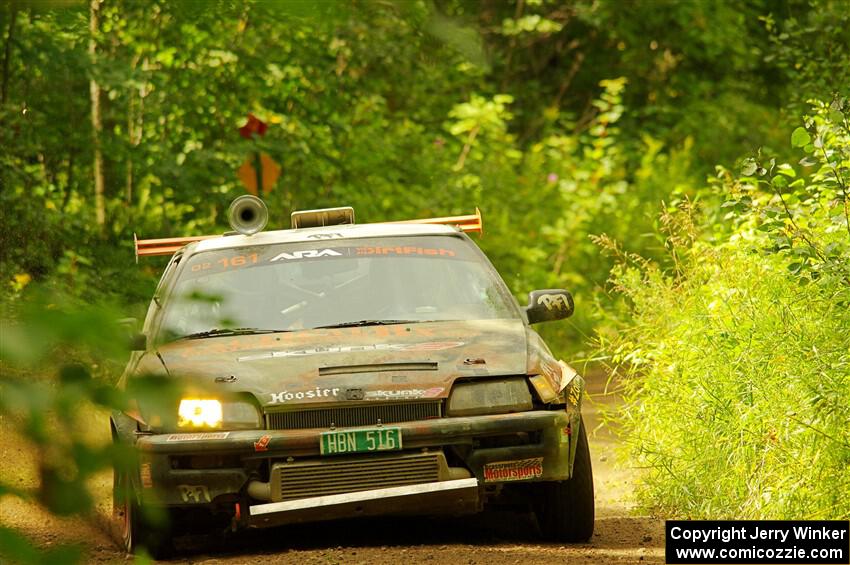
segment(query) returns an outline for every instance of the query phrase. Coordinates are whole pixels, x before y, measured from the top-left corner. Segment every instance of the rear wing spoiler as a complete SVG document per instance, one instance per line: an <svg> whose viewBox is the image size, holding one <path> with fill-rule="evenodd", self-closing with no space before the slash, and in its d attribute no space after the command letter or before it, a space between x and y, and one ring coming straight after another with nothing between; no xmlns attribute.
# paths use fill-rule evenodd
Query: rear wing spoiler
<svg viewBox="0 0 850 565"><path fill-rule="evenodd" d="M483 234L483 219L479 208L477 206L474 214L436 218L422 219L388 222L386 223L413 224L436 224L453 225L465 232L475 232Z"/></svg>
<svg viewBox="0 0 850 565"><path fill-rule="evenodd" d="M138 239L134 232L134 243L136 262L142 256L171 255L183 247L194 242L221 237L221 235L193 236L185 237L150 239ZM483 218L480 210L476 207L474 214L444 217L387 222L378 222L390 224L434 224L453 225L465 232L470 233L474 232L483 234Z"/></svg>
<svg viewBox="0 0 850 565"><path fill-rule="evenodd" d="M198 241L220 237L222 237L217 235L207 236L197 236L170 238L150 239L142 240L138 239L136 234L133 233L136 262L140 256L171 255L186 245Z"/></svg>

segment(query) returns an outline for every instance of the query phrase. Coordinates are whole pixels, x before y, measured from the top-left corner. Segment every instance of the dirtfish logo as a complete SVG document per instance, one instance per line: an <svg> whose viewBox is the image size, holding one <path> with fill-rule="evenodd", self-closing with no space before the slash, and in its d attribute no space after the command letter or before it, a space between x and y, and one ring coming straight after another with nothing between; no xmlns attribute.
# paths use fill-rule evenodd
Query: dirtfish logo
<svg viewBox="0 0 850 565"><path fill-rule="evenodd" d="M271 259L270 262L273 262L281 260L293 260L309 258L317 258L325 256L342 256L342 253L333 249L327 249L315 250L310 250L294 251L291 253L283 252Z"/></svg>

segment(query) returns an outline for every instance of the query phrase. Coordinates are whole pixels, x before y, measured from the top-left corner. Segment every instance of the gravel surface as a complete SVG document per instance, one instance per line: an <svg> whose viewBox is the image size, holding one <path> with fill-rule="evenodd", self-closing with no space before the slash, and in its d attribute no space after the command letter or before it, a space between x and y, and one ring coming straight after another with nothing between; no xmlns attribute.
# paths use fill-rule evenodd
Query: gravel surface
<svg viewBox="0 0 850 565"><path fill-rule="evenodd" d="M182 538L178 542L178 553L171 563L200 564L243 564L264 563L333 564L402 563L409 565L438 563L502 565L516 563L551 564L576 563L663 563L663 520L637 515L630 506L631 473L614 465L617 437L608 426L601 425L597 410L618 401L615 396L603 394L604 377L588 379L591 398L584 408L594 469L597 511L595 535L589 543L568 546L543 542L538 537L535 520L531 513L497 512L462 518L387 518L292 526L247 532L227 537ZM41 510L35 503L8 496L0 498L0 524L18 528L42 548L62 543L82 543L87 545L86 563L125 563L133 560L117 547L111 532L111 473L104 473L92 481L91 488L96 498L96 512L89 518L56 518ZM37 487L36 454L0 419L0 481L7 481L26 489ZM94 437L108 442L106 415L92 418L100 424L91 429Z"/></svg>

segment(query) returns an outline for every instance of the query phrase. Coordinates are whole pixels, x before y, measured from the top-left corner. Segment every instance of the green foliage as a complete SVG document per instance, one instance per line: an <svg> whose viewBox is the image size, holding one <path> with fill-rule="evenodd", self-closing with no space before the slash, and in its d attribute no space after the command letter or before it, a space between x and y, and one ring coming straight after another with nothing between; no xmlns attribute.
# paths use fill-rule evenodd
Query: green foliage
<svg viewBox="0 0 850 565"><path fill-rule="evenodd" d="M693 222L700 218L690 209L665 215L668 250L676 268L666 272L652 262L609 245L622 259L611 279L631 304L634 318L615 341L605 344L615 363L629 375L625 382L628 404L620 416L630 437L631 454L645 471L639 494L644 504L671 515L693 518L732 519L848 518L850 510L845 494L850 488L850 361L850 224L845 213L850 203L846 190L848 138L845 102L839 99L831 104L816 104L805 128L794 130L790 142L815 158L801 170L760 156L744 162L741 179L722 169L718 186L730 197L717 211L725 216L701 228ZM705 232L714 234L713 242L705 239Z"/></svg>
<svg viewBox="0 0 850 565"><path fill-rule="evenodd" d="M33 547L27 538L11 528L0 526L0 556L5 556L12 562L28 565L65 565L80 562L83 552L80 546L65 545L45 551Z"/></svg>
<svg viewBox="0 0 850 565"><path fill-rule="evenodd" d="M14 496L39 505L53 515L91 517L95 502L91 489L91 478L114 467L131 468L138 464L134 447L109 440L108 435L92 428L93 420L103 427L102 432L109 426L106 416L111 410L128 410L130 398L164 414L175 405L180 393L179 383L152 376L135 380L127 392L115 388L115 380L127 355L128 329L116 321L116 309L101 304L82 306L78 301L31 286L19 302L14 318L0 317L0 419L3 423L3 438L20 437L35 454L37 484L20 486L21 475L0 475L0 496ZM0 531L0 560L29 564L81 562L85 549L77 545L60 544L47 551L33 546L27 538L14 530L4 527Z"/></svg>
<svg viewBox="0 0 850 565"><path fill-rule="evenodd" d="M850 83L850 69L847 64L850 53L850 14L843 0L821 0L808 4L817 9L806 10L804 4L789 2L785 13L779 16L779 8L759 17L769 35L770 48L765 49L764 62L786 78L787 83L795 87L788 90L785 104L790 116L794 117L805 112L810 98L827 99L835 93L847 88ZM805 60L800 58L803 53L807 54Z"/></svg>
<svg viewBox="0 0 850 565"><path fill-rule="evenodd" d="M521 301L532 288L566 287L576 294L577 314L569 323L541 327L556 353L582 358L594 330L617 361L634 370L627 417L639 460L650 466L643 501L671 513L706 517L847 515L846 503L830 498L847 484L847 426L848 104L842 97L816 107L803 123L786 127L810 98L827 99L847 85L850 14L842 0L673 1L528 0L515 2L452 0L397 2L184 2L111 0L91 14L90 3L13 1L0 4L0 305L3 311L1 410L36 447L78 401L105 408L122 405L109 387L119 371L123 334L112 321L118 309L141 318L165 260L134 262L132 239L223 232L226 206L244 190L235 171L258 150L269 154L281 167L281 177L267 199L274 227L285 227L290 210L352 204L362 222L484 211L486 232L480 243ZM86 448L73 424L44 463L44 480L37 492L1 491L36 498L56 513L85 512L92 502L81 485L90 474L121 458L107 449ZM0 543L26 562L55 559L28 548L12 530L0 529ZM269 125L267 135L246 140L237 133L250 111ZM103 226L97 223L96 179L104 181ZM741 175L732 174L734 159L756 145L766 149L739 164ZM92 87L100 88L101 125L92 120ZM27 299L35 286L48 292L38 308ZM698 206L699 227L676 208ZM619 295L605 287L613 267ZM105 301L121 305L107 311L89 306ZM95 147L102 149L102 175L95 166ZM788 470L811 468L803 479ZM618 252L603 257L598 243ZM716 170L708 187L698 179Z"/></svg>
<svg viewBox="0 0 850 565"><path fill-rule="evenodd" d="M823 52L809 40L822 29L824 42L838 45L847 16L837 2L814 6L795 0L773 15L774 2L734 3L644 2L624 8L617 2L532 2L483 4L462 0L344 5L263 2L240 5L218 2L203 10L193 3L151 1L101 3L93 35L88 3L5 3L0 11L5 44L0 136L1 280L15 288L17 274L55 283L89 300L100 294L115 295L138 308L151 291L158 268L133 266L131 238L215 233L224 230L223 213L231 198L243 192L235 171L256 150L266 151L283 169L269 200L273 225L284 227L289 210L351 203L366 221L468 212L476 204L485 211L490 236L513 245L495 261L521 295L539 281L565 284L584 277L575 290L584 293L605 281L606 267L577 227L638 243L636 252L659 244L651 234L654 212L673 184L680 193L694 174L773 136L775 120L767 119L786 91L796 97L818 94L830 84L789 82L792 73L839 70L840 51ZM103 148L106 226L95 224L93 139ZM267 135L257 140L243 140L236 131L250 111L270 124ZM93 132L89 78L101 87L102 130ZM804 66L779 63L796 57ZM627 214L610 213L623 205Z"/></svg>
<svg viewBox="0 0 850 565"><path fill-rule="evenodd" d="M791 146L802 149L803 155L798 168L786 163L777 164L775 157L768 159L761 154L744 161L741 173L747 178L737 180L721 170L722 187L729 198L722 206L732 209L726 216L738 230L754 228L768 237L763 249L787 258L787 267L792 273L800 275L803 283L826 277L825 285L835 280L850 285L850 266L846 260L850 253L850 100L837 96L831 103L814 102L812 115L805 117L805 125L792 131Z"/></svg>

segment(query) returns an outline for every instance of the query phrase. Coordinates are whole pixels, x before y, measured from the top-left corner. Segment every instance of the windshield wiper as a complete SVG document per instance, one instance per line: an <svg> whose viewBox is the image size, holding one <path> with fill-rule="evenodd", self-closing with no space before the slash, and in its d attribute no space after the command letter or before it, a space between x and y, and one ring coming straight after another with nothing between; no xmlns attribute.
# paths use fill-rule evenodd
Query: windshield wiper
<svg viewBox="0 0 850 565"><path fill-rule="evenodd" d="M323 329L334 328L353 327L368 326L391 325L399 324L420 323L420 320L411 320L377 319L371 320L370 318L365 320L353 321L321 326L317 326L311 329Z"/></svg>
<svg viewBox="0 0 850 565"><path fill-rule="evenodd" d="M225 336L248 335L274 333L288 332L292 330L272 329L246 328L215 328L208 330L194 333L182 336L177 339L199 339L211 337Z"/></svg>

